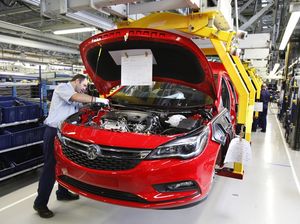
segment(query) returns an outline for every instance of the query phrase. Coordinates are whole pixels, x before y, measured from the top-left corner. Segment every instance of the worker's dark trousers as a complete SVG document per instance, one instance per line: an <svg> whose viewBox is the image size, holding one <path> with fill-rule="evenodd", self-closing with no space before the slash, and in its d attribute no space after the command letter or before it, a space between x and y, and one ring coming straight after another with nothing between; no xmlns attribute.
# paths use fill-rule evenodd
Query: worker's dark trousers
<svg viewBox="0 0 300 224"><path fill-rule="evenodd" d="M267 113L268 109L264 109L263 111L259 113L259 125L262 129L262 131L266 131L267 119Z"/></svg>
<svg viewBox="0 0 300 224"><path fill-rule="evenodd" d="M51 192L53 188L55 181L55 167L56 161L54 155L54 140L57 133L57 129L52 127L46 126L44 137L43 149L44 157L44 165L42 173L39 182L38 191L38 195L34 202L35 206L39 207L43 207L47 206ZM57 194L62 195L66 194L69 191L63 187L59 185Z"/></svg>

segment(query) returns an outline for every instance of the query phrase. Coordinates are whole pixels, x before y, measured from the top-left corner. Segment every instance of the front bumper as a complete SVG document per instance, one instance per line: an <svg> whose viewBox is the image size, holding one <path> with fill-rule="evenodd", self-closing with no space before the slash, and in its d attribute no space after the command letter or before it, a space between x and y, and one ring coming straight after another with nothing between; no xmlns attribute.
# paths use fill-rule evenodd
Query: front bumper
<svg viewBox="0 0 300 224"><path fill-rule="evenodd" d="M131 169L119 171L96 170L81 166L71 161L63 155L61 143L56 139L55 144L57 164L56 167L56 175L58 183L75 192L92 199L119 205L142 208L166 208L179 207L199 201L205 197L209 190L214 170L214 157L211 152L213 152L213 147L209 147L209 150L205 150L200 156L189 160L170 159L158 160L144 160L135 167ZM153 185L158 184L185 181L187 180L192 181L198 185L197 189L175 192L159 192L154 189Z"/></svg>

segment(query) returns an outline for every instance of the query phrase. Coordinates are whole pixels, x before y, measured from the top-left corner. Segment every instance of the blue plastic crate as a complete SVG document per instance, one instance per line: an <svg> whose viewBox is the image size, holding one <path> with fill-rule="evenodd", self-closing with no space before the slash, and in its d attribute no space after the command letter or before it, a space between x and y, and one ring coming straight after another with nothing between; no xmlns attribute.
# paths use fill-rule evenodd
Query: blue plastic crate
<svg viewBox="0 0 300 224"><path fill-rule="evenodd" d="M15 164L11 161L5 156L0 155L0 178L1 178L10 174L14 173L15 171Z"/></svg>
<svg viewBox="0 0 300 224"><path fill-rule="evenodd" d="M19 98L10 96L0 96L0 101L7 101L16 100L14 99L21 100Z"/></svg>
<svg viewBox="0 0 300 224"><path fill-rule="evenodd" d="M16 121L17 119L18 107L14 106L14 101L10 100L12 101L0 101L0 107L2 114L2 123L11 123Z"/></svg>
<svg viewBox="0 0 300 224"><path fill-rule="evenodd" d="M31 143L43 140L43 135L45 130L45 126L43 125L31 124L27 124L25 125L20 125L12 127L7 127L7 130L12 133L12 138L11 143L12 141L12 147Z"/></svg>
<svg viewBox="0 0 300 224"><path fill-rule="evenodd" d="M26 106L27 114L28 115L27 119L29 119L29 120L38 118L41 116L41 112L40 109L39 104L34 103L25 101L23 101Z"/></svg>
<svg viewBox="0 0 300 224"><path fill-rule="evenodd" d="M37 104L25 101L19 101L23 104L25 105L21 106L18 106L17 111L16 117L16 121L20 121L27 120L35 119L40 117L40 112L39 105ZM1 105L1 101L0 103Z"/></svg>
<svg viewBox="0 0 300 224"><path fill-rule="evenodd" d="M1 129L0 130L0 150L8 148L10 148L12 144L11 140L12 136L12 135L9 131Z"/></svg>
<svg viewBox="0 0 300 224"><path fill-rule="evenodd" d="M45 131L45 127L47 126L43 125L39 125L39 126L31 128L28 131L28 137L30 142L35 142L43 140L44 133Z"/></svg>
<svg viewBox="0 0 300 224"><path fill-rule="evenodd" d="M2 123L12 123L12 122L28 120L35 119L40 117L40 109L38 104L20 100L19 99L17 103L15 100L11 100L7 101L0 101L0 106L2 113Z"/></svg>
<svg viewBox="0 0 300 224"><path fill-rule="evenodd" d="M37 145L29 147L17 151L13 151L11 152L7 155L10 161L12 161L14 166L15 166L15 170L16 172L41 164L43 161L43 154L42 145Z"/></svg>

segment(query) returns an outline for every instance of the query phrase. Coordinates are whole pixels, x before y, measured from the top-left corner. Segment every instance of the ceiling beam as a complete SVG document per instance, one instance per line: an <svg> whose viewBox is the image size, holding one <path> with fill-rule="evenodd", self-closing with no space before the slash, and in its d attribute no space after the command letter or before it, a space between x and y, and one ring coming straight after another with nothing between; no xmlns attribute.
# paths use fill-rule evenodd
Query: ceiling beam
<svg viewBox="0 0 300 224"><path fill-rule="evenodd" d="M248 5L249 6L256 0L249 0L247 3L243 4L243 6L239 9L239 13L243 12L247 7L248 9Z"/></svg>
<svg viewBox="0 0 300 224"><path fill-rule="evenodd" d="M19 7L21 8L7 9L3 10L5 11L0 12L0 17L4 17L13 15L26 13L31 12L33 11L29 9L24 7Z"/></svg>
<svg viewBox="0 0 300 224"><path fill-rule="evenodd" d="M246 23L248 21L247 17L246 19L243 15L238 15L239 18L238 19L244 23Z"/></svg>
<svg viewBox="0 0 300 224"><path fill-rule="evenodd" d="M135 4L129 5L129 14L142 14L151 12L169 10L183 8L189 7L189 6L186 0L171 0L173 1L166 0L162 0L160 1L148 2L137 4Z"/></svg>
<svg viewBox="0 0 300 224"><path fill-rule="evenodd" d="M0 42L14 45L27 47L45 50L70 54L79 54L79 50L77 49L65 47L53 44L46 43L35 41L29 40L22 38L13 37L4 35L0 35Z"/></svg>
<svg viewBox="0 0 300 224"><path fill-rule="evenodd" d="M81 22L98 28L106 30L111 30L115 28L115 25L111 19L107 19L94 14L86 11L77 11L79 12L71 13L66 13L66 17L68 17L70 18Z"/></svg>
<svg viewBox="0 0 300 224"><path fill-rule="evenodd" d="M31 17L33 18L29 18L20 20L20 24L19 22L18 25L22 26L30 24L39 23L43 20L43 19L39 17Z"/></svg>
<svg viewBox="0 0 300 224"><path fill-rule="evenodd" d="M6 22L2 21L0 21L0 28L14 31L28 34L44 38L45 41L49 40L47 39L56 40L62 42L70 43L73 44L78 45L82 42L77 40L61 36L59 36L52 34L40 32L40 31L35 29L29 28L22 26Z"/></svg>
<svg viewBox="0 0 300 224"><path fill-rule="evenodd" d="M65 22L67 23L61 23L49 25L43 25L45 26L41 27L41 31L46 32L52 32L57 30L72 29L84 27L87 27L79 23L75 24L77 23Z"/></svg>
<svg viewBox="0 0 300 224"><path fill-rule="evenodd" d="M110 0L89 0L91 1L91 5L93 5L93 7L98 8L106 7L108 6L120 4L124 4L138 2L141 0L112 0L114 1ZM72 1L74 0L70 0Z"/></svg>
<svg viewBox="0 0 300 224"><path fill-rule="evenodd" d="M270 2L267 6L262 8L258 13L253 16L245 23L240 27L241 30L245 30L255 22L261 18L267 11L269 11L274 4L273 0L272 2Z"/></svg>

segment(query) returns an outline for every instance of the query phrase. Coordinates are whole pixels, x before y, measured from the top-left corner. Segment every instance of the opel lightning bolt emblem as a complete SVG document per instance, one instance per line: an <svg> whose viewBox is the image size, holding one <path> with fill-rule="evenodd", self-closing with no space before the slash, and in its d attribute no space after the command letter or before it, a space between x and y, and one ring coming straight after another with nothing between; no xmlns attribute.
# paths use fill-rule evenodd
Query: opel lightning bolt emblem
<svg viewBox="0 0 300 224"><path fill-rule="evenodd" d="M97 145L92 144L92 145L89 146L87 150L87 156L89 160L93 160L96 159L99 154L100 154L101 150L99 146Z"/></svg>

